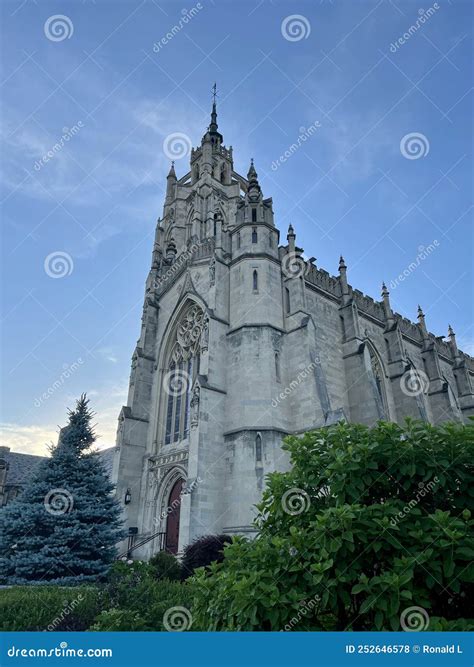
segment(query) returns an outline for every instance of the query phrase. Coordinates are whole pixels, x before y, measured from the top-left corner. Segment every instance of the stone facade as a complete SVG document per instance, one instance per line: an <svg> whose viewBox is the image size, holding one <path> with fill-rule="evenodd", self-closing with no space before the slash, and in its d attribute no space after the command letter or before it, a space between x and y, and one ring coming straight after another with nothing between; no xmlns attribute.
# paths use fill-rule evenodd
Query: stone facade
<svg viewBox="0 0 474 667"><path fill-rule="evenodd" d="M313 260L305 260L290 225L286 245L280 245L280 234L275 225L271 198L264 198L253 162L245 178L234 171L232 149L223 146L214 103L210 125L199 147L191 152L190 171L178 179L173 165L168 175L163 217L157 222L151 269L147 278L140 337L133 355L128 401L120 412L114 472L118 497L123 503L127 525L135 534L134 557L147 558L168 543L171 529L179 531L179 550L199 535L213 533L252 534L253 505L260 499L266 473L289 467L281 445L282 437L344 420L372 424L381 418L401 422L407 415L435 423L447 420L464 420L474 413L474 359L457 349L455 335L450 327L447 341L428 332L421 308L416 325L392 310L387 289L383 285L381 302L366 296L348 284L346 264L341 256L337 277L316 266ZM177 483L183 484L179 507L170 506L170 494Z"/></svg>

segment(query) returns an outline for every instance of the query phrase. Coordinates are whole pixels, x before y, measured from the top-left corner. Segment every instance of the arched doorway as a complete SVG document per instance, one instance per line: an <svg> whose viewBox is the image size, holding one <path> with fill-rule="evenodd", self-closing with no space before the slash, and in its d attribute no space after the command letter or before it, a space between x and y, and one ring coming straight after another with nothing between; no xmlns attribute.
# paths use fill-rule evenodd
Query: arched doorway
<svg viewBox="0 0 474 667"><path fill-rule="evenodd" d="M181 505L181 494L183 483L183 479L178 479L172 487L169 497L168 508L168 514L166 528L165 549L170 553L177 554L179 542L180 507Z"/></svg>

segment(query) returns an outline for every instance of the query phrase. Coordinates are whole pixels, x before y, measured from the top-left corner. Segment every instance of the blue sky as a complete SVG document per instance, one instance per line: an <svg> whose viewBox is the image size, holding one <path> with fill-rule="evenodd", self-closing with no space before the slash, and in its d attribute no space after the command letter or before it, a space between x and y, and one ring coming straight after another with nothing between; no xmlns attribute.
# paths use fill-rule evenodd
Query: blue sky
<svg viewBox="0 0 474 667"><path fill-rule="evenodd" d="M446 336L448 322L454 326L461 347L473 354L472 120L472 4L467 1L411 2L399 1L313 0L309 2L226 2L106 1L46 2L3 2L2 91L3 110L1 175L3 280L2 399L3 443L17 450L43 454L79 393L89 392L103 446L113 444L118 412L125 401L131 356L139 331L145 277L150 265L154 227L161 212L168 161L162 143L172 132L184 133L197 146L209 120L212 83L217 80L219 125L227 145L233 145L236 170L246 174L253 156L265 196L273 196L276 222L285 243L289 221L295 226L298 245L322 267L335 275L340 253L345 256L351 285L378 299L382 279L390 286L393 309L415 320L417 303L424 307L429 330ZM308 136L284 163L278 160L302 134ZM49 257L65 252L65 277L52 278L63 266ZM69 137L47 162L41 160L65 134ZM188 157L176 161L178 177L188 170ZM49 18L61 14L65 33ZM396 42L423 15L402 45ZM182 8L195 15L184 24ZM167 43L160 41L177 25Z"/></svg>

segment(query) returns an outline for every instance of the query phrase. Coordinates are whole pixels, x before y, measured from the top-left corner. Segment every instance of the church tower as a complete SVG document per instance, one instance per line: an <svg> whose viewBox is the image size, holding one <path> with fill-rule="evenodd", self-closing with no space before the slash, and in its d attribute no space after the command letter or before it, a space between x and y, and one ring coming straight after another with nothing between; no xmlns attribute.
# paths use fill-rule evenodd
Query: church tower
<svg viewBox="0 0 474 667"><path fill-rule="evenodd" d="M371 424L380 418L401 422L408 415L436 423L448 419L462 420L474 412L474 360L457 348L453 331L449 328L449 343L427 332L424 315L416 325L392 311L386 286L378 303L349 285L345 260L341 257L337 278L316 266L315 259L305 260L292 225L288 227L287 245L280 245L271 198L265 197L252 159L246 177L234 171L232 146L227 148L218 127L215 94L209 124L199 146L191 151L189 171L179 178L172 163L169 171L162 217L157 222L150 270L147 278L140 334L133 356L127 405L120 411L114 477L130 536L122 548L133 558L147 558L163 548L177 554L196 537L206 534L253 534L254 505L260 500L266 473L289 468L287 456L281 449L282 438L344 419Z"/></svg>

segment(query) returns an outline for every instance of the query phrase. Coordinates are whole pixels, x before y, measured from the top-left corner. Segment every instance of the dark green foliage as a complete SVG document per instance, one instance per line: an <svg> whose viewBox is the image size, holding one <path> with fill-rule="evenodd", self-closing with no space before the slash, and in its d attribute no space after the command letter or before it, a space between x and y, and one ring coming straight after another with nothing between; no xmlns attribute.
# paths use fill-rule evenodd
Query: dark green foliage
<svg viewBox="0 0 474 667"><path fill-rule="evenodd" d="M98 616L91 630L110 631L162 631L168 629L162 624L166 612L174 607L184 607L189 610L189 617L191 617L192 591L192 585L166 579L156 580L153 576L153 568L148 564L137 562L131 564L123 563L116 563L111 570L104 592L104 599L103 610Z"/></svg>
<svg viewBox="0 0 474 667"><path fill-rule="evenodd" d="M308 433L303 438L288 437L284 448L290 452L293 466L290 472L269 474L257 522L261 534L252 542L239 538L226 548L224 562L210 566L210 574L199 570L195 577L194 629L219 630L400 630L402 613L409 607L421 607L430 618L430 629L466 629L471 626L474 573L473 511L474 507L474 425L447 424L436 427L424 423L408 421L404 427L382 422L373 428L357 425L342 424Z"/></svg>
<svg viewBox="0 0 474 667"><path fill-rule="evenodd" d="M209 535L198 538L184 548L181 564L183 580L191 576L197 568L210 566L212 562L221 562L223 558L224 547L232 541L231 537L227 535Z"/></svg>
<svg viewBox="0 0 474 667"><path fill-rule="evenodd" d="M101 600L99 590L93 587L85 586L76 587L44 586L23 586L0 589L0 631L82 631L87 630L101 609Z"/></svg>
<svg viewBox="0 0 474 667"><path fill-rule="evenodd" d="M39 583L79 584L96 581L104 578L116 554L116 544L122 536L121 530L120 507L112 496L113 488L98 454L90 450L95 438L91 422L92 417L86 397L82 396L74 410L69 412L69 423L61 432L58 445L52 449L52 456L40 464L34 477L19 498L0 511L0 582L12 584Z"/></svg>
<svg viewBox="0 0 474 667"><path fill-rule="evenodd" d="M107 578L103 587L105 603L105 607L127 607L130 596L135 597L135 589L144 582L147 583L151 578L148 564L140 561L134 561L130 563L119 561L115 561L107 574Z"/></svg>
<svg viewBox="0 0 474 667"><path fill-rule="evenodd" d="M150 573L153 578L157 580L165 579L174 580L181 580L181 567L179 562L175 556L164 551L161 551L154 555L150 560L148 564L150 569Z"/></svg>

